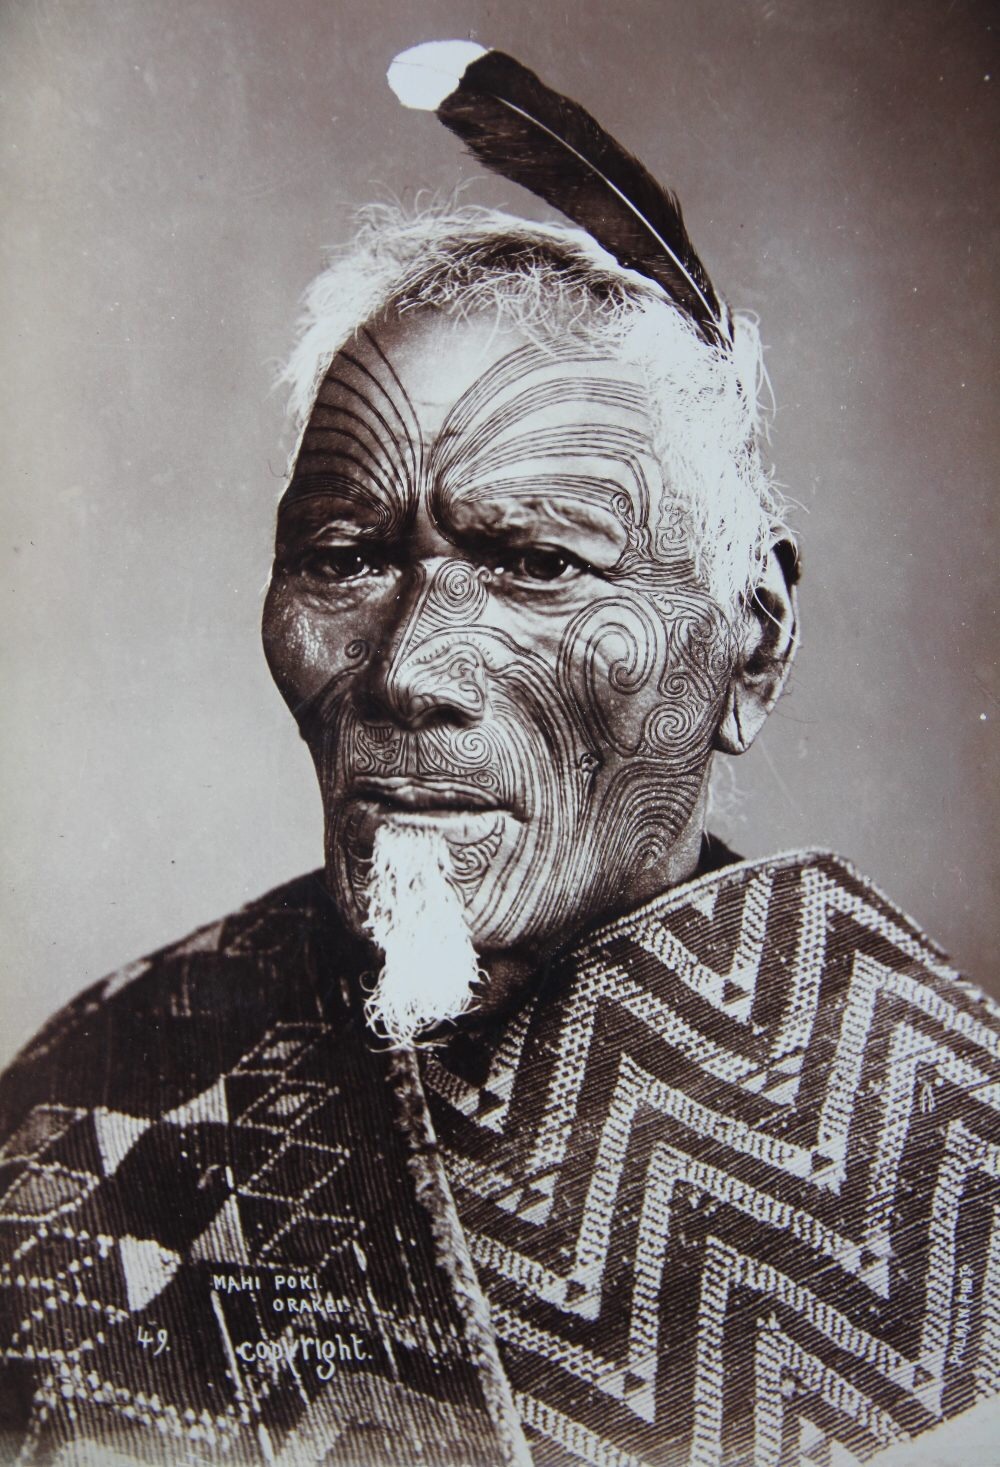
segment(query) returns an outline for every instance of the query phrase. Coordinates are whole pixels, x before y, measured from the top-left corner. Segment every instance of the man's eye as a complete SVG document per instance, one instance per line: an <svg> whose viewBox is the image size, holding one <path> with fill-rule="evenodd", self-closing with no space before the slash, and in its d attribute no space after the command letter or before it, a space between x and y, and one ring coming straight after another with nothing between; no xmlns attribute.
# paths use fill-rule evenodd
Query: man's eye
<svg viewBox="0 0 1000 1467"><path fill-rule="evenodd" d="M296 567L301 574L317 580L335 583L355 581L383 574L386 568L386 558L374 549L363 549L347 546L335 546L310 550L301 556Z"/></svg>
<svg viewBox="0 0 1000 1467"><path fill-rule="evenodd" d="M506 574L523 581L547 583L564 582L574 579L589 568L575 557L565 552L544 548L534 548L510 553L493 570L498 574Z"/></svg>

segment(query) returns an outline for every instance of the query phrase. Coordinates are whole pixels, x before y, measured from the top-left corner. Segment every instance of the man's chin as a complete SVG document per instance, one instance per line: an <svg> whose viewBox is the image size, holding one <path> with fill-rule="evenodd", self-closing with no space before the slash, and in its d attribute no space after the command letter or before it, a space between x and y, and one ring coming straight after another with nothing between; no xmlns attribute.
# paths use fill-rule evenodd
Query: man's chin
<svg viewBox="0 0 1000 1467"><path fill-rule="evenodd" d="M448 852L451 878L465 906L469 927L477 947L505 945L512 897L524 858L525 824L509 810L500 808L399 808L380 801L357 798L344 802L328 829L328 869L332 894L349 929L360 936L365 922L372 855L379 832L424 835L442 840Z"/></svg>

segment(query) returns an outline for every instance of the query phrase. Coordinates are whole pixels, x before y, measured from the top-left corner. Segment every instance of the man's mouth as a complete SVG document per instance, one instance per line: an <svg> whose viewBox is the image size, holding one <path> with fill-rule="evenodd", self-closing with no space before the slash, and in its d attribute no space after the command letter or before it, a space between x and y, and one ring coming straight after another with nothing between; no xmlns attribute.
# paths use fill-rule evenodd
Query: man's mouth
<svg viewBox="0 0 1000 1467"><path fill-rule="evenodd" d="M350 798L375 803L390 811L436 814L451 812L486 811L498 811L506 808L492 795L475 786L446 777L428 777L417 779L406 776L381 776L358 779L351 785Z"/></svg>

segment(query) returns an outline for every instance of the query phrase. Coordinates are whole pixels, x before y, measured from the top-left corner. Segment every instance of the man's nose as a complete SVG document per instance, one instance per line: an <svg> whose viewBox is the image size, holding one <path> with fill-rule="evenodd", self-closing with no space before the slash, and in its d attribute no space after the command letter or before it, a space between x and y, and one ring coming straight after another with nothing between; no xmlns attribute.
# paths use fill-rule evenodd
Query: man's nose
<svg viewBox="0 0 1000 1467"><path fill-rule="evenodd" d="M466 726L481 719L486 706L486 668L473 633L485 607L486 593L480 568L467 562L451 559L419 563L407 569L398 600L387 620L367 678L370 717L389 717L395 722L410 729L439 725Z"/></svg>

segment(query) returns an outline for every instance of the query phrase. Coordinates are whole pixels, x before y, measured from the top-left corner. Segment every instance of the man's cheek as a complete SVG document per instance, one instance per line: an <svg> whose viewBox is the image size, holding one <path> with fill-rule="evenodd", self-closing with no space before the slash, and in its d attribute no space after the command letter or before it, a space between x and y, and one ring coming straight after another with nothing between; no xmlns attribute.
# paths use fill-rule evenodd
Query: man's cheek
<svg viewBox="0 0 1000 1467"><path fill-rule="evenodd" d="M716 609L702 599L691 597L662 606L631 596L610 602L602 601L582 614L567 632L561 668L568 703L602 760L627 760L638 755L664 759L677 770L706 751L732 664L727 625Z"/></svg>
<svg viewBox="0 0 1000 1467"><path fill-rule="evenodd" d="M262 619L262 639L268 666L279 690L300 723L310 707L333 685L365 663L370 655L370 648L340 616L319 614L285 589L279 581L269 587Z"/></svg>
<svg viewBox="0 0 1000 1467"><path fill-rule="evenodd" d="M611 603L603 601L583 612L566 631L560 663L560 680L565 692L568 715L576 722L593 752L603 761L609 755L625 758L638 752L644 743L644 727L666 666L667 640L662 621L640 604L623 599Z"/></svg>

